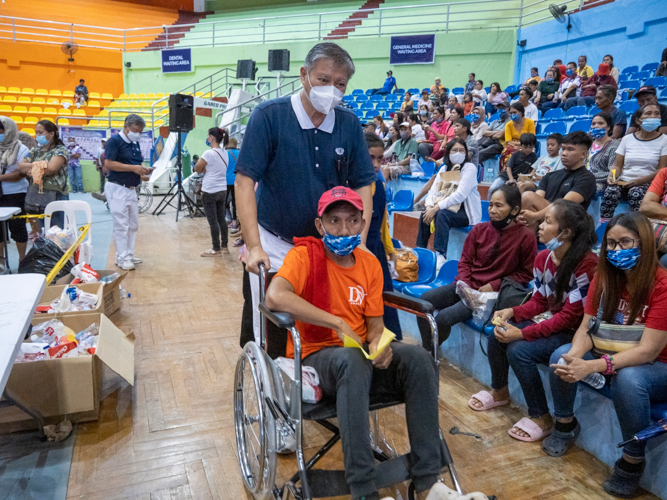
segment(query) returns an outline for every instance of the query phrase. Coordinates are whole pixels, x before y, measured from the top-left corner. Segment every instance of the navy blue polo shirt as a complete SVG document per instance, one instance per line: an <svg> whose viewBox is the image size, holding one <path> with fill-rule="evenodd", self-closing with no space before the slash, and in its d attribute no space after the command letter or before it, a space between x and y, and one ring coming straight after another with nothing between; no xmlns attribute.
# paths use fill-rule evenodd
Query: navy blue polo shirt
<svg viewBox="0 0 667 500"><path fill-rule="evenodd" d="M266 229L290 242L295 237L313 236L319 237L314 224L319 199L324 192L338 185L347 185L354 190L374 183L376 177L359 122L353 112L339 107L334 110L335 120L331 134L316 128L302 129L292 105L290 96L261 103L253 112L247 126L237 164L236 171L259 183L256 194L258 206L258 222Z"/></svg>
<svg viewBox="0 0 667 500"><path fill-rule="evenodd" d="M139 143L133 142L126 142L120 133L107 140L105 148L105 160L115 161L123 164L138 165L142 165L143 159ZM138 186L141 182L141 176L133 172L119 172L111 170L107 177L108 181L130 187Z"/></svg>

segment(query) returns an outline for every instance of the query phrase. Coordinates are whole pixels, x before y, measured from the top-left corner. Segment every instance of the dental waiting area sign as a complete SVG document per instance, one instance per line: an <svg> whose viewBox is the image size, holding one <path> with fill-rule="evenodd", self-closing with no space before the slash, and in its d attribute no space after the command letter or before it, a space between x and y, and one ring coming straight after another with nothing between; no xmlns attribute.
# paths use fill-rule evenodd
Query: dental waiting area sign
<svg viewBox="0 0 667 500"><path fill-rule="evenodd" d="M161 69L162 67L162 73L169 73L192 72L191 48L185 48L183 49L179 49L165 50L161 51L162 59Z"/></svg>
<svg viewBox="0 0 667 500"><path fill-rule="evenodd" d="M390 65L405 64L433 64L435 57L435 34L429 35L395 36L391 37L390 60Z"/></svg>

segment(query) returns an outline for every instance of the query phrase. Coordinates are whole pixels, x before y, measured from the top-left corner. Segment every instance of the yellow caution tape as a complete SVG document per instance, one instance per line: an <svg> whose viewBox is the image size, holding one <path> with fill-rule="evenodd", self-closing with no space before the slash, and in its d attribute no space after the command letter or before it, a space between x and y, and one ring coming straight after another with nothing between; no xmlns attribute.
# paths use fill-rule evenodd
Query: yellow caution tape
<svg viewBox="0 0 667 500"><path fill-rule="evenodd" d="M46 282L47 286L50 284L64 266L66 262L70 259L76 250L83 241L87 234L90 228L91 224L90 223L78 229L81 231L81 234L74 243L65 253L46 277Z"/></svg>
<svg viewBox="0 0 667 500"><path fill-rule="evenodd" d="M16 215L10 218L11 219L39 219L47 217L52 217L51 215L41 214L37 215Z"/></svg>

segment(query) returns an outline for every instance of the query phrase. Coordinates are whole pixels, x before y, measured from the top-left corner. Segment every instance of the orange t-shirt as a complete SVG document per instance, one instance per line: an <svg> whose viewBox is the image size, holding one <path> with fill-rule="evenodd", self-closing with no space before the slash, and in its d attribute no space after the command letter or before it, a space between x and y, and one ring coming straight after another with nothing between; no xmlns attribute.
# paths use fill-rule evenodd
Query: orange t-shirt
<svg viewBox="0 0 667 500"><path fill-rule="evenodd" d="M366 318L384 316L383 291L383 276L380 264L374 255L360 249L355 249L353 253L356 263L350 268L341 267L328 258L326 263L329 278L332 314L345 320L354 331L365 342L367 333ZM310 263L307 247L295 247L288 252L277 275L289 281L298 296L303 297L308 276L310 272ZM321 342L308 342L301 335L302 359L311 354L327 346L343 346L342 342L335 331L331 330L331 338ZM291 337L288 333L287 358L294 358L294 351ZM296 320L296 327L300 332L304 331L304 323Z"/></svg>

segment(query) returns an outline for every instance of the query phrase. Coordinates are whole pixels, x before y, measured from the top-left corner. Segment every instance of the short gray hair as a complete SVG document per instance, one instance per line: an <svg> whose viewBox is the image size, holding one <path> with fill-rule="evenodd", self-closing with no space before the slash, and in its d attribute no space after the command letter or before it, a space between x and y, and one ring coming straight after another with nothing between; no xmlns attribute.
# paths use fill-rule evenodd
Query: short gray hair
<svg viewBox="0 0 667 500"><path fill-rule="evenodd" d="M132 113L133 114L128 114L125 119L124 124L125 127L129 127L133 125L137 125L143 128L145 128L146 124L144 119L140 116L136 114Z"/></svg>
<svg viewBox="0 0 667 500"><path fill-rule="evenodd" d="M310 50L305 59L304 66L309 73L315 67L318 60L324 58L332 60L337 67L346 69L348 73L348 78L351 79L355 72L355 67L352 59L348 52L337 44L330 42L318 43Z"/></svg>

